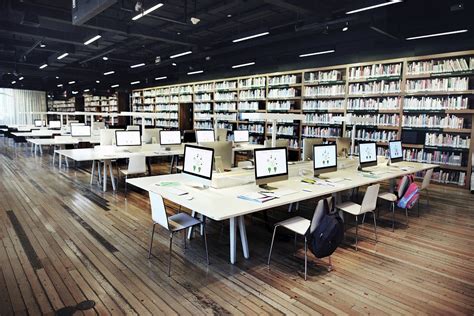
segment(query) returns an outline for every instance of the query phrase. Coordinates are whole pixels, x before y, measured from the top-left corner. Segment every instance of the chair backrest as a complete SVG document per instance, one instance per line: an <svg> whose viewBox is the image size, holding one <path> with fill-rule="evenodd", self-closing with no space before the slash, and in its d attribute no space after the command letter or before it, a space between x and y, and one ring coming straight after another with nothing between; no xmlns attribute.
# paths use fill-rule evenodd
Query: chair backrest
<svg viewBox="0 0 474 316"><path fill-rule="evenodd" d="M425 174L422 182L421 189L422 190L426 189L429 185L432 177L433 171L435 169L428 169Z"/></svg>
<svg viewBox="0 0 474 316"><path fill-rule="evenodd" d="M100 132L100 145L103 146L109 145L113 145L115 137L115 130L111 129L101 129Z"/></svg>
<svg viewBox="0 0 474 316"><path fill-rule="evenodd" d="M126 128L127 131L140 131L140 126L136 125L128 125Z"/></svg>
<svg viewBox="0 0 474 316"><path fill-rule="evenodd" d="M146 158L145 156L140 154L136 154L129 157L128 167L127 172L129 174L141 174L146 173Z"/></svg>
<svg viewBox="0 0 474 316"><path fill-rule="evenodd" d="M227 141L227 137L228 131L227 129L219 128L218 128L216 132L216 140L219 141Z"/></svg>
<svg viewBox="0 0 474 316"><path fill-rule="evenodd" d="M304 138L303 141L303 160L305 161L314 159L313 158L313 145L320 144L324 143L322 138Z"/></svg>
<svg viewBox="0 0 474 316"><path fill-rule="evenodd" d="M232 168L232 142L230 141L218 141L214 142L204 142L200 144L200 146L214 149L214 157L220 157L222 162L222 166L224 169L228 169ZM217 168L216 163L214 166ZM219 171L223 172L223 169Z"/></svg>
<svg viewBox="0 0 474 316"><path fill-rule="evenodd" d="M289 146L289 140L287 139L277 139L276 142L276 147L284 147L288 148ZM264 141L264 146L265 148L269 148L272 147L272 143L271 139Z"/></svg>
<svg viewBox="0 0 474 316"><path fill-rule="evenodd" d="M152 216L152 220L156 223L165 228L169 231L168 218L163 198L158 194L150 191L149 194L151 208Z"/></svg>
<svg viewBox="0 0 474 316"><path fill-rule="evenodd" d="M373 211L376 209L376 205L379 191L380 187L380 184L375 184L368 187L364 196L361 206L361 213L363 213Z"/></svg>
<svg viewBox="0 0 474 316"><path fill-rule="evenodd" d="M157 128L152 128L154 129L145 129L142 135L142 137L143 143L147 144L151 144L155 142L157 144L158 144L160 139L159 137L159 133L161 129Z"/></svg>
<svg viewBox="0 0 474 316"><path fill-rule="evenodd" d="M322 200L319 200L314 212L311 222L310 231L311 234L315 231L324 215L324 212L326 212L324 202L325 199L320 199ZM332 209L333 199L334 198L330 197L328 199L327 197L329 209Z"/></svg>

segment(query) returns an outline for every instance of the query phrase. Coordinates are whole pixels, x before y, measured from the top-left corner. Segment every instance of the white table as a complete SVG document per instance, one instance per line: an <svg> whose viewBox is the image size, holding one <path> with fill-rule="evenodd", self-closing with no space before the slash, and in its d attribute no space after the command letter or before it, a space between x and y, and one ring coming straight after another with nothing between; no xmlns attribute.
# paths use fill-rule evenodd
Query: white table
<svg viewBox="0 0 474 316"><path fill-rule="evenodd" d="M24 132L13 132L12 135L19 137L31 138L36 137L51 137L54 135L61 135L64 133L60 130L34 130L36 131Z"/></svg>
<svg viewBox="0 0 474 316"><path fill-rule="evenodd" d="M368 177L368 174L356 171L356 162L346 169L326 174L330 177L351 178L338 183L322 185L314 185L301 182L302 176L299 176L299 170L304 169L311 169L311 163L300 163L289 166L290 180L273 183L271 185L281 189L289 189L297 191L295 193L263 203L259 203L240 199L236 196L243 194L261 191L255 183L220 189L211 188L203 190L196 189L185 184L191 181L185 174L175 174L127 179L128 183L144 190L158 193L164 198L198 213L217 221L230 220L230 263L236 263L236 229L238 224L244 257L249 259L249 253L244 219L244 215L313 198L329 195L359 187L391 179L436 167L432 164L411 163L403 162L396 165L411 168L407 171L394 167L387 167L385 163L379 164L379 168L389 171L389 173ZM165 187L155 185L162 181L179 182L181 187L192 195L194 199L188 200L186 196L179 196L169 192ZM228 176L240 176L254 172L239 170L228 172ZM308 188L311 192L303 191Z"/></svg>
<svg viewBox="0 0 474 316"><path fill-rule="evenodd" d="M36 153L39 148L40 154L42 154L42 146L55 146L76 145L82 142L93 144L100 144L100 137L76 137L69 140L56 140L53 138L27 138L26 141L32 144L32 152Z"/></svg>

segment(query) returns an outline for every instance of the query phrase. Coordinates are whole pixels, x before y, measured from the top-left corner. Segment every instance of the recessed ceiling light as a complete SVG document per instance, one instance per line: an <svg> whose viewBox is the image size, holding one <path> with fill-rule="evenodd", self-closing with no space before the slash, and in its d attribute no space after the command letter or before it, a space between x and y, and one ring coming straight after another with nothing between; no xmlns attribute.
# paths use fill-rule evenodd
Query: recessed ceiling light
<svg viewBox="0 0 474 316"><path fill-rule="evenodd" d="M443 36L451 35L456 34L468 32L467 28L462 30L459 30L447 32L424 35L419 36L411 37L406 38L406 40L414 40L427 38Z"/></svg>
<svg viewBox="0 0 474 316"><path fill-rule="evenodd" d="M63 84L58 84L57 87L63 87Z"/></svg>
<svg viewBox="0 0 474 316"><path fill-rule="evenodd" d="M173 62L172 65L173 66L177 66L177 64Z"/></svg>
<svg viewBox="0 0 474 316"><path fill-rule="evenodd" d="M177 32L177 35L181 35L181 32Z"/></svg>
<svg viewBox="0 0 474 316"><path fill-rule="evenodd" d="M67 53L65 53L57 57L58 60L60 60L68 56L70 54Z"/></svg>
<svg viewBox="0 0 474 316"><path fill-rule="evenodd" d="M18 81L19 80L20 81L24 79L24 77L23 76L19 77Z"/></svg>
<svg viewBox="0 0 474 316"><path fill-rule="evenodd" d="M115 84L110 87L113 88L119 87L119 84Z"/></svg>
<svg viewBox="0 0 474 316"><path fill-rule="evenodd" d="M40 66L39 69L43 69L49 66L47 65L49 64L44 64Z"/></svg>
<svg viewBox="0 0 474 316"><path fill-rule="evenodd" d="M74 84L75 82L76 81L71 81L67 83L71 85Z"/></svg>
<svg viewBox="0 0 474 316"><path fill-rule="evenodd" d="M79 92L77 91L72 91L72 94L77 94Z"/></svg>
<svg viewBox="0 0 474 316"><path fill-rule="evenodd" d="M130 68L136 68L140 67L145 66L145 63L138 63L140 64L131 65Z"/></svg>
<svg viewBox="0 0 474 316"><path fill-rule="evenodd" d="M40 45L41 49L42 48L46 47L46 44L45 44L41 42Z"/></svg>
<svg viewBox="0 0 474 316"><path fill-rule="evenodd" d="M89 89L84 89L83 92L89 92L91 90Z"/></svg>
<svg viewBox="0 0 474 316"><path fill-rule="evenodd" d="M233 65L232 68L239 68L248 66L255 65L255 62L250 62L248 63L241 64L235 65Z"/></svg>
<svg viewBox="0 0 474 316"><path fill-rule="evenodd" d="M17 81L12 81L11 84L15 84L16 82Z"/></svg>
<svg viewBox="0 0 474 316"><path fill-rule="evenodd" d="M156 77L155 80L162 80L167 79L167 76L163 76L159 77Z"/></svg>
<svg viewBox="0 0 474 316"><path fill-rule="evenodd" d="M140 81L134 81L129 83L132 85L135 85L140 83Z"/></svg>
<svg viewBox="0 0 474 316"><path fill-rule="evenodd" d="M84 45L88 45L97 40L101 38L101 35L97 35L84 42Z"/></svg>
<svg viewBox="0 0 474 316"><path fill-rule="evenodd" d="M347 26L343 27L342 31L344 32L348 31L349 27L346 25Z"/></svg>
<svg viewBox="0 0 474 316"><path fill-rule="evenodd" d="M103 56L102 58L105 62L106 61L109 59L107 56Z"/></svg>
<svg viewBox="0 0 474 316"><path fill-rule="evenodd" d="M325 50L327 51L322 51L310 53L302 54L298 56L300 57L306 57L318 55L333 53L336 51L334 50Z"/></svg>
<svg viewBox="0 0 474 316"><path fill-rule="evenodd" d="M101 82L98 80L96 80L96 83L99 84Z"/></svg>
<svg viewBox="0 0 474 316"><path fill-rule="evenodd" d="M187 75L191 75L203 73L205 71L201 70L196 71L188 72Z"/></svg>
<svg viewBox="0 0 474 316"><path fill-rule="evenodd" d="M170 56L171 59L187 55L192 53L192 51L188 51L184 52L173 55Z"/></svg>
<svg viewBox="0 0 474 316"><path fill-rule="evenodd" d="M115 71L107 71L109 72L104 72L104 76L110 75L115 73Z"/></svg>
<svg viewBox="0 0 474 316"><path fill-rule="evenodd" d="M57 79L59 79L59 76L54 77Z"/></svg>
<svg viewBox="0 0 474 316"><path fill-rule="evenodd" d="M260 33L248 36L241 38L235 39L231 42L235 42L234 43L243 41L259 37L265 36L269 34L269 32L263 32L261 33Z"/></svg>
<svg viewBox="0 0 474 316"><path fill-rule="evenodd" d="M162 3L158 3L158 4L148 9L137 15L132 18L134 21L139 19L144 16L154 11L164 5Z"/></svg>
<svg viewBox="0 0 474 316"><path fill-rule="evenodd" d="M375 9L381 7L403 2L403 0L392 0L387 2L386 2L375 5L370 6L354 10L346 12L347 15L356 13L369 10Z"/></svg>
<svg viewBox="0 0 474 316"><path fill-rule="evenodd" d="M230 14L228 14L227 17L230 18L233 16Z"/></svg>

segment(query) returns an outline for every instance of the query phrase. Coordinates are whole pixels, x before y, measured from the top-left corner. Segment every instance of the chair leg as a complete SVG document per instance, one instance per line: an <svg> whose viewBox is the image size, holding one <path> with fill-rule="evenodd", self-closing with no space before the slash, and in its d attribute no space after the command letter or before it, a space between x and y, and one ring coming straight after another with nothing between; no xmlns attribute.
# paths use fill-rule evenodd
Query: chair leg
<svg viewBox="0 0 474 316"><path fill-rule="evenodd" d="M356 252L358 249L358 216L356 216L356 243L355 241Z"/></svg>
<svg viewBox="0 0 474 316"><path fill-rule="evenodd" d="M278 226L275 226L274 229L272 238L271 245L268 258L267 264L269 267L270 263L271 257L273 245L274 243L275 233L276 235L276 230Z"/></svg>
<svg viewBox="0 0 474 316"><path fill-rule="evenodd" d="M395 203L393 202L391 203L392 213L392 232L394 232L395 215Z"/></svg>
<svg viewBox="0 0 474 316"><path fill-rule="evenodd" d="M417 217L419 217L420 213L420 197L417 202Z"/></svg>
<svg viewBox="0 0 474 316"><path fill-rule="evenodd" d="M329 261L329 264L328 271L332 271L333 269L331 256L328 257Z"/></svg>
<svg viewBox="0 0 474 316"><path fill-rule="evenodd" d="M148 255L148 259L150 259L151 255L153 240L155 231L155 227L156 223L153 224L153 225L151 238L150 243Z"/></svg>
<svg viewBox="0 0 474 316"><path fill-rule="evenodd" d="M377 229L376 220L375 213L376 212L372 211L374 223L375 240L377 243Z"/></svg>
<svg viewBox="0 0 474 316"><path fill-rule="evenodd" d="M427 202L428 210L430 206L429 192L428 188L425 189Z"/></svg>
<svg viewBox="0 0 474 316"><path fill-rule="evenodd" d="M307 279L307 239L305 235L305 282Z"/></svg>
<svg viewBox="0 0 474 316"><path fill-rule="evenodd" d="M297 235L295 231L294 240L294 255L296 255L297 247L296 248L297 242Z"/></svg>
<svg viewBox="0 0 474 316"><path fill-rule="evenodd" d="M125 178L125 184L124 182L125 186L125 197L127 197L127 183L128 175L126 175Z"/></svg>
<svg viewBox="0 0 474 316"><path fill-rule="evenodd" d="M204 216L203 217L203 237L205 248L206 253L206 257L207 265L209 265L209 261L208 248L207 241L206 224L206 220Z"/></svg>
<svg viewBox="0 0 474 316"><path fill-rule="evenodd" d="M366 213L364 213L362 223L363 225L365 223L365 219Z"/></svg>
<svg viewBox="0 0 474 316"><path fill-rule="evenodd" d="M408 228L408 210L409 209L405 208L406 218L406 225Z"/></svg>
<svg viewBox="0 0 474 316"><path fill-rule="evenodd" d="M184 245L184 249L187 249L187 242L186 244L187 235L186 230L183 230L183 237Z"/></svg>
<svg viewBox="0 0 474 316"><path fill-rule="evenodd" d="M173 233L170 233L170 237L169 254L169 258L168 271L168 275L170 278L171 266L172 250Z"/></svg>

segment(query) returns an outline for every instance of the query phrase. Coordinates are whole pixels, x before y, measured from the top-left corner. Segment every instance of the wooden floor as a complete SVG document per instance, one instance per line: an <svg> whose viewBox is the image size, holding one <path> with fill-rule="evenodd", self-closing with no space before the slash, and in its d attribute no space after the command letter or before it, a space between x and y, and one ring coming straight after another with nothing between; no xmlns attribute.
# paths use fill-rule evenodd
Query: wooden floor
<svg viewBox="0 0 474 316"><path fill-rule="evenodd" d="M181 237L175 241L171 277L167 276L168 235L159 228L153 249L155 257L148 261L146 254L152 225L147 195L142 192L130 192L125 201L122 184L118 193L102 193L98 185L90 185L87 165L60 171L51 165L51 157L45 153L43 157L32 156L28 148L14 148L5 146L0 138L0 315L21 314L71 314L77 304L86 300L93 300L96 307L74 314L155 314L353 314L474 314L474 196L463 189L432 186L430 210L423 201L419 218L412 214L408 228L404 226L404 215L398 210L395 233L390 230L390 216L382 205L377 244L373 242L373 225L363 224L358 252L350 244L354 229L347 231L347 243L338 249L333 256L334 271L328 272L327 260L310 259L308 282L302 278L303 259L302 244L294 257L292 240L285 233L277 240L270 270L266 263L271 236L259 216L246 218L251 259L245 261L239 248L237 265L228 264L228 223L210 222L208 226L210 265L206 266L203 246L200 238L193 239L185 251ZM308 201L302 204L300 214L309 216L317 201ZM270 211L271 222L289 215L284 208ZM155 174L166 167L163 162L154 166Z"/></svg>

